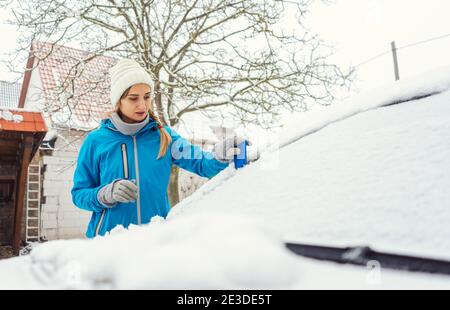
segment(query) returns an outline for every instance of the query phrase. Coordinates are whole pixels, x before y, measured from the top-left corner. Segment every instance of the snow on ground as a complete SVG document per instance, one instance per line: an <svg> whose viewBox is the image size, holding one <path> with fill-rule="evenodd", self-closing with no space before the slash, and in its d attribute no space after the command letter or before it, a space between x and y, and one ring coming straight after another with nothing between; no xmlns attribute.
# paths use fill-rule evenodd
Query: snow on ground
<svg viewBox="0 0 450 310"><path fill-rule="evenodd" d="M364 268L316 261L296 256L283 247L283 240L335 245L369 245L378 250L450 259L450 214L449 210L450 162L450 107L449 76L434 74L419 82L397 83L356 103L333 107L317 119L306 113L296 126L283 134L283 148L277 152L266 152L260 160L238 171L230 166L191 196L172 209L167 219L154 218L150 224L128 229L116 228L109 236L86 240L52 241L38 246L27 256L0 262L0 288L132 288L179 289L217 288L228 289L253 288L412 288L450 288L449 277L417 273L383 270L375 275ZM407 103L378 108L391 102L429 93L440 92L440 94Z"/></svg>

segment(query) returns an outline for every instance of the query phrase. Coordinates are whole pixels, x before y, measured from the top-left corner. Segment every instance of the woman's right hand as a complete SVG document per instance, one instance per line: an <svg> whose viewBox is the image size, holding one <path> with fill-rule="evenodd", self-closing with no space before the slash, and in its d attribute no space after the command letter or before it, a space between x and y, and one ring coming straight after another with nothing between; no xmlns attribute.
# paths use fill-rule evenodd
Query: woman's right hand
<svg viewBox="0 0 450 310"><path fill-rule="evenodd" d="M135 183L129 180L120 179L114 181L106 186L100 190L99 195L100 201L108 206L114 206L117 202L126 203L132 202L136 200L138 195L138 189Z"/></svg>

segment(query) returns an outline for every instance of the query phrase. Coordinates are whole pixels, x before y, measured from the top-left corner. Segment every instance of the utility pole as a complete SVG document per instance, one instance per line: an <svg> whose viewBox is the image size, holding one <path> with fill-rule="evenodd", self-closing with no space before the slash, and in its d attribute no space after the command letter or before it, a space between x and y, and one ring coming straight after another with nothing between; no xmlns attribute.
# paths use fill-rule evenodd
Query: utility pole
<svg viewBox="0 0 450 310"><path fill-rule="evenodd" d="M393 57L394 65L395 77L396 81L400 79L399 74L398 62L397 55L397 51L395 43L395 41L392 41L391 44Z"/></svg>

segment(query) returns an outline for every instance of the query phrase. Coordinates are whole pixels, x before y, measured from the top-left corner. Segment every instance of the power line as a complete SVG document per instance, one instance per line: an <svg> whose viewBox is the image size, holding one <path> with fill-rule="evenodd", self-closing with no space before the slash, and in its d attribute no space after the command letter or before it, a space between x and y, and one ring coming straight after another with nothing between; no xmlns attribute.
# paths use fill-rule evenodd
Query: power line
<svg viewBox="0 0 450 310"><path fill-rule="evenodd" d="M441 39L445 38L450 36L450 33L447 34L420 41L416 42L396 48L397 50L404 49L418 45L422 44ZM389 49L360 63L355 66L356 67L358 67L370 62L388 53L392 53L390 52L393 50Z"/></svg>
<svg viewBox="0 0 450 310"><path fill-rule="evenodd" d="M429 39L421 41L407 45L397 48L397 50L411 47L417 45L423 44L426 43L440 39L450 36L450 33L444 35L437 37L436 37Z"/></svg>
<svg viewBox="0 0 450 310"><path fill-rule="evenodd" d="M447 33L447 34L416 42L396 48L396 50L404 49L418 45L427 43L433 41L445 38L450 36L450 33ZM387 54L392 52L392 49L389 49L362 62L356 65L355 68L361 66ZM286 0L275 0L278 2L294 4L300 5L300 3L298 2Z"/></svg>
<svg viewBox="0 0 450 310"><path fill-rule="evenodd" d="M380 57L385 55L386 54L391 52L391 50L387 50L387 51L381 53L377 55L372 57L367 60L356 65L355 67L358 67L370 62Z"/></svg>

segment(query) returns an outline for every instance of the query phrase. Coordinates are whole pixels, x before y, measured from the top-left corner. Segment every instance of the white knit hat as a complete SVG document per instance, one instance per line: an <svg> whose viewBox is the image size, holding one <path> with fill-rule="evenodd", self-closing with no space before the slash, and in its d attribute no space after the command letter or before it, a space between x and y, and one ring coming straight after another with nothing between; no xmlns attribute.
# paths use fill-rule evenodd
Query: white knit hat
<svg viewBox="0 0 450 310"><path fill-rule="evenodd" d="M153 82L150 76L145 69L140 66L136 61L129 59L123 59L109 69L110 78L111 82L110 97L112 105L115 106L126 89L136 84L143 83L149 85L151 89L153 96Z"/></svg>

